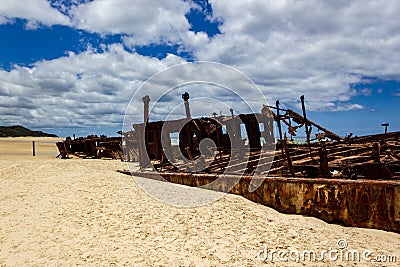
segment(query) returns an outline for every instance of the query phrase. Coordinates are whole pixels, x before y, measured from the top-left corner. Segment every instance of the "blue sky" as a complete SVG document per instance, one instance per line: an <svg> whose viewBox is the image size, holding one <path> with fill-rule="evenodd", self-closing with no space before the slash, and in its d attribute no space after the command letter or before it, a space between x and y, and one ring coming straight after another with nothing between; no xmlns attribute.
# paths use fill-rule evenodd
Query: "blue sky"
<svg viewBox="0 0 400 267"><path fill-rule="evenodd" d="M393 0L367 1L297 1L293 0L237 1L220 0L216 1L107 0L97 1L32 0L26 1L2 0L0 7L0 125L20 125L61 135L114 134L121 129L127 105L139 86L152 75L176 64L194 61L211 61L229 65L244 73L257 84L271 105L278 98L285 107L300 111L299 96L305 94L309 118L341 135L352 133L359 135L383 132L382 123L388 122L390 131L400 131L399 105L400 99L400 17L400 2ZM136 109L138 123L142 120L142 108L139 104ZM205 110L205 116L215 111L229 114L229 110L219 110ZM238 89L240 95L250 94L244 89ZM175 103L180 104L181 100L179 94ZM216 92L215 98L222 97Z"/></svg>

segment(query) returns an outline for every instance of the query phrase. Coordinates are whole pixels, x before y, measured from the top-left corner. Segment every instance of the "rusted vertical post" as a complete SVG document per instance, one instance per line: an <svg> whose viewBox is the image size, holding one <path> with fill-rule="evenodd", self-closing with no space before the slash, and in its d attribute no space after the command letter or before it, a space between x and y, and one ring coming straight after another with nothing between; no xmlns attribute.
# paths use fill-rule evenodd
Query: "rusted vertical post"
<svg viewBox="0 0 400 267"><path fill-rule="evenodd" d="M237 137L236 139L236 128L234 125L232 128L233 132L232 133L233 136L232 141L232 150L236 150L237 146L236 141ZM232 122L233 124L234 122L234 111L231 107L230 110L231 116Z"/></svg>
<svg viewBox="0 0 400 267"><path fill-rule="evenodd" d="M277 117L277 123L278 127L279 135L280 140L284 139L282 137L282 132L280 118L279 100L276 101Z"/></svg>
<svg viewBox="0 0 400 267"><path fill-rule="evenodd" d="M387 130L389 125L389 123L384 123L380 125L385 127L384 133L387 134Z"/></svg>
<svg viewBox="0 0 400 267"><path fill-rule="evenodd" d="M147 95L142 98L144 105L144 123L147 123L149 118L149 103L151 99L149 99L151 98Z"/></svg>
<svg viewBox="0 0 400 267"><path fill-rule="evenodd" d="M323 177L330 177L331 175L330 170L329 172L328 158L325 141L321 141L320 144L319 154L320 160L320 176Z"/></svg>
<svg viewBox="0 0 400 267"><path fill-rule="evenodd" d="M220 162L221 160L222 162L222 154L223 152L221 144L220 135L221 134L217 133L217 149L219 153ZM220 129L216 130L219 131L219 130Z"/></svg>
<svg viewBox="0 0 400 267"><path fill-rule="evenodd" d="M149 166L151 162L150 161L148 153L147 153L145 131L145 124L134 124L135 133L137 134L137 139L139 146L139 157L140 169L143 169Z"/></svg>
<svg viewBox="0 0 400 267"><path fill-rule="evenodd" d="M306 114L305 104L304 99L305 99L303 94L300 98L301 99L302 109L304 121L305 130L306 132L307 144L309 148L310 152L311 152L310 138L310 134L309 130L308 125Z"/></svg>
<svg viewBox="0 0 400 267"><path fill-rule="evenodd" d="M32 141L32 155L35 156L35 141Z"/></svg>
<svg viewBox="0 0 400 267"><path fill-rule="evenodd" d="M189 95L186 91L183 95L182 93L182 98L184 101L186 116L187 119L190 119L191 117L189 103Z"/></svg>
<svg viewBox="0 0 400 267"><path fill-rule="evenodd" d="M293 126L292 125L291 123L291 119L289 116L288 122L289 120L289 127ZM290 140L293 141L293 135L290 131L290 137L291 135Z"/></svg>
<svg viewBox="0 0 400 267"><path fill-rule="evenodd" d="M376 143L373 143L372 150L372 155L371 155L375 163L376 162L380 162L380 144L378 142L374 142Z"/></svg>
<svg viewBox="0 0 400 267"><path fill-rule="evenodd" d="M285 135L285 138L281 140L281 144L285 152L288 166L288 168L293 178L294 177L295 177L294 167L293 166L289 151L287 144L287 139Z"/></svg>
<svg viewBox="0 0 400 267"><path fill-rule="evenodd" d="M279 100L276 101L277 117L277 122L279 134L279 141L277 143L280 145L282 157L284 156L284 150L283 143L282 132L280 118L280 117ZM289 165L289 162L288 163Z"/></svg>
<svg viewBox="0 0 400 267"><path fill-rule="evenodd" d="M232 139L232 150L235 151L240 151L240 136L237 129L237 124L234 117L234 111L231 107L230 111L231 113L231 119L232 123L231 124L232 129L232 133L230 133L230 135Z"/></svg>

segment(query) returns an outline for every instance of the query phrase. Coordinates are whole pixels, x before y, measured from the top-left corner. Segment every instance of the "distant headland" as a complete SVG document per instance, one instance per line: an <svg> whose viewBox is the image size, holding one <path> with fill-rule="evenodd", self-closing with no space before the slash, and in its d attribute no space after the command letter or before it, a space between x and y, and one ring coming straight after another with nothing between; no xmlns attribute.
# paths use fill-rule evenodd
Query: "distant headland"
<svg viewBox="0 0 400 267"><path fill-rule="evenodd" d="M0 126L0 137L59 137L57 136L58 135L45 133L41 131L33 131L24 127L19 125L14 125L16 126Z"/></svg>

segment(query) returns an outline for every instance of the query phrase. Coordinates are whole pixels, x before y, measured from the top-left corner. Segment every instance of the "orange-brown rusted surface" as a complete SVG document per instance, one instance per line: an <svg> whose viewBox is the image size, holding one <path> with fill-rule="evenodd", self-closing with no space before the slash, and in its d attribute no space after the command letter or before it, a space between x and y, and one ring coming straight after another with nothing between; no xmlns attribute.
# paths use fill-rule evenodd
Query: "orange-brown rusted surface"
<svg viewBox="0 0 400 267"><path fill-rule="evenodd" d="M235 114L232 108L230 116L218 116L215 112L212 117L192 118L190 114L189 96L186 92L182 96L185 102L186 118L166 121L149 121L148 107L150 98L144 96L144 123L134 124L131 134L133 150L137 151L140 170L132 175L157 179L163 177L170 182L237 194L285 213L302 214L319 218L328 222L339 223L349 226L365 227L386 230L400 233L400 132L388 133L386 123L385 133L359 137L353 137L352 132L343 138L306 117L304 96L300 97L302 108L302 115L290 109L281 109L279 99L274 107L263 105L260 113L244 114ZM303 127L306 135L305 144L291 142L286 136L295 137ZM276 124L279 132L279 140L275 139L274 128ZM175 135L179 137L177 143L173 143L170 137ZM255 185L255 191L249 191L250 184Z"/></svg>
<svg viewBox="0 0 400 267"><path fill-rule="evenodd" d="M372 228L400 233L400 181L376 180L350 180L319 178L296 178L274 177L259 178L247 176L239 177L235 175L225 175L221 176L214 174L139 172L135 172L131 175L155 179L159 179L160 175L169 182L197 187L201 186L207 189L225 192L233 183L237 182L229 192L241 195L253 201L273 208L284 213L299 214L316 217L328 222L342 224L348 226ZM263 183L253 192L248 191L252 179L264 179Z"/></svg>
<svg viewBox="0 0 400 267"><path fill-rule="evenodd" d="M96 136L90 135L85 138L79 137L81 138L73 139L67 137L65 141L55 143L60 153L59 156L64 159L74 156L84 158L99 158L106 157L104 158L122 159L124 158L123 154L122 145L122 138L118 137Z"/></svg>

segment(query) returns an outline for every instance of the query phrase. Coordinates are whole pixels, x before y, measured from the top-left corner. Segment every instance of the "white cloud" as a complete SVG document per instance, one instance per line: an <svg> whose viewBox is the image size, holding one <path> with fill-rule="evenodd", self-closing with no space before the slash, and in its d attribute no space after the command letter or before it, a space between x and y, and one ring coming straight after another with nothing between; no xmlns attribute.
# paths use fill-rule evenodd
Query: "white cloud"
<svg viewBox="0 0 400 267"><path fill-rule="evenodd" d="M368 96L370 96L372 94L373 90L374 89L369 88L366 88L362 89L359 91L361 95Z"/></svg>
<svg viewBox="0 0 400 267"><path fill-rule="evenodd" d="M219 0L211 2L215 18L223 22L220 28L222 34L218 35L194 49L194 55L201 60L211 60L236 66L260 84L267 96L295 102L299 95L304 94L314 103L310 106L316 110L326 110L326 103L349 100L355 93L350 85L362 81L363 77L370 76L385 79L400 79L400 59L397 52L400 48L400 31L396 24L400 10L400 2L396 1L299 1L295 0L277 1L237 1ZM348 106L355 108L359 106Z"/></svg>
<svg viewBox="0 0 400 267"><path fill-rule="evenodd" d="M6 23L10 22L10 20L2 16L0 16L0 25L4 24L8 24Z"/></svg>
<svg viewBox="0 0 400 267"><path fill-rule="evenodd" d="M10 124L19 124L38 127L85 127L90 126L121 127L126 108L131 97L140 84L152 75L168 66L185 61L171 54L162 60L147 57L125 51L121 45L111 45L101 53L95 53L88 51L78 54L71 53L67 56L53 60L37 62L32 68L17 67L8 72L0 69L0 113L3 123ZM143 117L141 105L137 107L137 122Z"/></svg>
<svg viewBox="0 0 400 267"><path fill-rule="evenodd" d="M278 98L284 106L299 108L299 95L305 95L308 110L341 111L366 108L362 105L351 102L353 97L359 94L369 95L372 91L355 91L351 85L363 81L363 77L400 80L400 59L398 55L400 48L400 29L398 25L400 10L400 2L393 0L366 1L362 0L346 1L295 0L235 1L226 0L210 1L213 9L212 19L222 21L219 34L210 39L204 32L193 33L185 16L191 7L200 8L188 1L101 0L77 5L68 9L64 6L62 11L69 14L69 19L53 8L44 0L17 1L13 0L3 0L0 6L0 24L9 22L13 18L25 18L29 20L27 27L37 27L37 22L47 25L72 23L73 27L102 34L123 34L125 45L131 46L151 44L176 44L182 49L192 52L198 60L209 60L235 66L256 82L271 104ZM164 68L185 61L179 57L171 54L162 60L146 57L125 51L121 45L112 45L97 53L89 50L80 54L71 53L67 56L50 61L39 61L31 68L16 67L9 72L0 71L0 113L3 119L10 123L48 126L113 125L120 124L127 104L134 91L143 81ZM142 115L142 105L140 97L132 112L136 112L139 121ZM213 90L204 90L204 94L211 95ZM246 95L246 91L241 88L239 93ZM212 109L211 103L206 109Z"/></svg>
<svg viewBox="0 0 400 267"><path fill-rule="evenodd" d="M22 1L8 0L2 0L0 6L0 24L4 24L8 22L12 21L13 18L20 18L28 20L28 28L32 29L38 26L37 22L38 23L49 26L56 24L65 25L70 25L69 18L64 15L57 10L51 7L48 1L44 0L26 0Z"/></svg>
<svg viewBox="0 0 400 267"><path fill-rule="evenodd" d="M166 1L160 0L149 1L145 0L104 0L102 1L95 1L73 7L70 12L73 22L76 27L92 32L104 34L125 34L129 36L128 44L141 45L145 45L151 43L163 43L178 42L182 34L186 32L191 26L184 15L189 11L190 7L189 3L183 1L175 0Z"/></svg>
<svg viewBox="0 0 400 267"><path fill-rule="evenodd" d="M345 104L340 104L332 108L332 111L342 111L355 110L364 109L367 107L363 107L365 106L358 104L354 104L349 103Z"/></svg>

